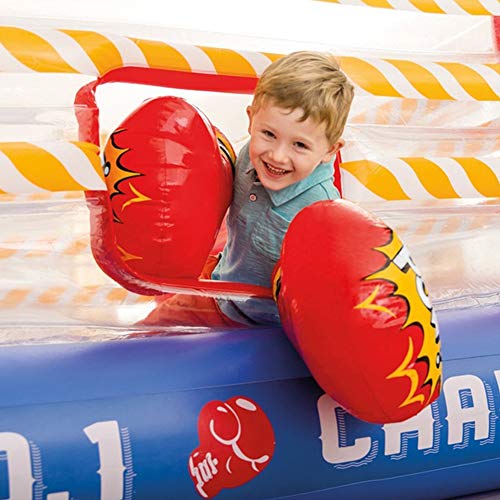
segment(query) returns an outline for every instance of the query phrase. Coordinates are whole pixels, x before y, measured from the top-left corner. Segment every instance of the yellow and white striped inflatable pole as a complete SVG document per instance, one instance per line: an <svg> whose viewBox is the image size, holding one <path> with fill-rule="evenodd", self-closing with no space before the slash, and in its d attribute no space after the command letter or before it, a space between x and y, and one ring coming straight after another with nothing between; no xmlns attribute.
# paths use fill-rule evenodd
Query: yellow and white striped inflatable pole
<svg viewBox="0 0 500 500"><path fill-rule="evenodd" d="M8 193L12 194L31 193L39 193L47 191L67 191L104 190L105 186L98 147L90 143L78 142L54 141L41 143L25 142L0 142L0 194Z"/></svg>
<svg viewBox="0 0 500 500"><path fill-rule="evenodd" d="M344 161L340 167L344 197L355 201L417 200L500 197L500 158L423 158L385 158L373 160Z"/></svg>
<svg viewBox="0 0 500 500"><path fill-rule="evenodd" d="M254 77L281 55L261 52L249 52L174 44L109 35L92 31L60 30L31 30L15 27L0 27L0 71L19 72L71 72L101 76L114 69L133 66L194 72L224 76ZM366 59L351 57L339 57L342 68L358 88L358 92L388 97L439 100L500 101L500 64L469 64L438 62L419 62L390 59ZM19 193L43 190L98 190L104 187L97 148L88 143L67 143L62 141L48 144L6 143L0 144L0 160L3 166L0 175L0 190L9 193ZM399 195L387 194L374 172L385 173L392 170L378 164L371 168L368 161L361 170L348 162L344 164L344 178L363 184L366 192L377 198L392 199L396 196L413 199L398 180L401 188L393 191ZM474 190L448 189L447 194L439 190L430 197L498 196L498 165L471 158L465 163L476 162L477 172L483 172L488 182L479 184L473 182ZM439 166L444 159L397 159L400 166L412 163L410 177L417 177L418 165L424 162ZM471 179L472 170L462 165L465 177ZM439 185L441 176L436 174L430 177ZM451 158L452 166L460 161ZM401 175L408 175L406 166ZM492 178L487 172L495 173Z"/></svg>
<svg viewBox="0 0 500 500"><path fill-rule="evenodd" d="M184 45L137 39L88 31L62 30L30 30L14 27L0 27L0 71L19 72L69 72L100 76L111 70L126 66L136 66L225 76L256 77L274 60L280 58L280 54L219 49L190 45ZM453 62L417 62L406 60L339 57L341 67L361 92L379 96L422 99L500 101L500 64L469 64Z"/></svg>
<svg viewBox="0 0 500 500"><path fill-rule="evenodd" d="M500 15L500 3L496 0L322 0L320 1L346 5L365 6L389 9L418 11L427 13L444 14L483 15Z"/></svg>

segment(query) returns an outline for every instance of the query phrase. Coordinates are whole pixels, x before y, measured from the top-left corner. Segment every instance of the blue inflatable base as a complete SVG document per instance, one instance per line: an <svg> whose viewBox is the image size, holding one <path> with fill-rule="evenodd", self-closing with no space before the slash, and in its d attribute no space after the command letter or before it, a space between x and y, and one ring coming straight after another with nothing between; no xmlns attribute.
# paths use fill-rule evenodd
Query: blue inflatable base
<svg viewBox="0 0 500 500"><path fill-rule="evenodd" d="M445 378L441 398L425 411L404 423L381 426L361 422L345 412L318 387L280 329L229 331L130 339L104 342L3 347L0 352L0 500L41 499L196 499L208 497L258 499L276 498L339 499L440 499L500 488L500 438L497 434L500 403L500 311L499 307L439 313ZM253 402L272 427L275 445L265 442L257 421L245 420L231 438L217 438L212 421L209 443L202 429L203 409L212 402L218 410L230 407L232 401ZM195 450L211 451L203 463L194 466ZM221 453L231 457L222 468Z"/></svg>

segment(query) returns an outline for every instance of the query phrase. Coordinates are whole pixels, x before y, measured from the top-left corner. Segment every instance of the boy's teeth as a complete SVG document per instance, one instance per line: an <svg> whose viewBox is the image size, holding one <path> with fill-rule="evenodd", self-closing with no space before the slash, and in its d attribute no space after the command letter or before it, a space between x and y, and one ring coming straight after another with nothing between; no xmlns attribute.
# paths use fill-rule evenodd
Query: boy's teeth
<svg viewBox="0 0 500 500"><path fill-rule="evenodd" d="M270 165L266 163L265 166L266 164L267 169L271 171L271 173L283 175L288 172L287 171L283 169L280 169L273 167Z"/></svg>

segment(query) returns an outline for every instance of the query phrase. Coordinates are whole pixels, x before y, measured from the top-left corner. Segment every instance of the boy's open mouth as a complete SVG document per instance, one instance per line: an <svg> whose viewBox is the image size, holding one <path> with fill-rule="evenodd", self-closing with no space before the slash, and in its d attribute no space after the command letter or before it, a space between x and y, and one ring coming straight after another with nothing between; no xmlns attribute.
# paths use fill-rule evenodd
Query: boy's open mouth
<svg viewBox="0 0 500 500"><path fill-rule="evenodd" d="M289 173L289 171L271 166L271 165L265 162L263 162L264 165L267 171L271 173L272 175L276 175L279 176L284 175L287 173Z"/></svg>

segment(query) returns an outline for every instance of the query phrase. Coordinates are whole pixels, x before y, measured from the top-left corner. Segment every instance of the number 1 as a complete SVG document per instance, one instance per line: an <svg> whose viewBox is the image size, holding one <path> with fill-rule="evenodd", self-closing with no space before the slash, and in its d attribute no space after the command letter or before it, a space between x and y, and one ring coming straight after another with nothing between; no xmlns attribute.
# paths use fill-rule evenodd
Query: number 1
<svg viewBox="0 0 500 500"><path fill-rule="evenodd" d="M122 500L124 492L123 480L125 468L123 463L120 430L116 421L104 421L93 424L83 429L86 435L93 444L97 444L98 448L100 467L97 472L101 477L101 500Z"/></svg>

